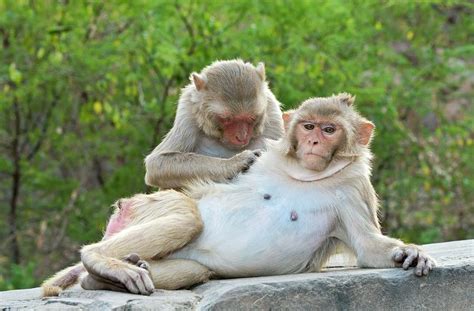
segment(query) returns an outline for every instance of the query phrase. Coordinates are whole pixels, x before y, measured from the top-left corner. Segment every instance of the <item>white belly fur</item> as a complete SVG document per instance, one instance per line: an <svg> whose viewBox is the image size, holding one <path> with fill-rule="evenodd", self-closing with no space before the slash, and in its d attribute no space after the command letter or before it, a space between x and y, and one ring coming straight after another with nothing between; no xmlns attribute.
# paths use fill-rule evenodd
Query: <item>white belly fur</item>
<svg viewBox="0 0 474 311"><path fill-rule="evenodd" d="M297 273L303 271L311 259L314 252L326 240L332 229L335 221L334 204L334 196L315 187L313 183L303 183L286 180L282 183L282 177L269 175L265 176L241 176L235 185L226 190L205 196L199 201L199 207L204 224L204 230L196 240L169 257L173 258L190 259L198 261L223 277L238 277ZM291 213L296 211L297 219L291 220ZM263 194L271 194L271 199L265 199ZM259 185L255 185L253 179L259 179ZM299 185L293 188L290 183ZM254 188L247 186L254 184Z"/></svg>

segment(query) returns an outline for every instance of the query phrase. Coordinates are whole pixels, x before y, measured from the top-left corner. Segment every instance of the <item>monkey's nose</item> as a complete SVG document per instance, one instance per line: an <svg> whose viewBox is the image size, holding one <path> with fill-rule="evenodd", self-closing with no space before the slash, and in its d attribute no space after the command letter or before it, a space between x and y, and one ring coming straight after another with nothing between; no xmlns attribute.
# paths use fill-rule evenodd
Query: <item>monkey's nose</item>
<svg viewBox="0 0 474 311"><path fill-rule="evenodd" d="M309 141L309 143L313 145L316 145L320 142L316 141Z"/></svg>

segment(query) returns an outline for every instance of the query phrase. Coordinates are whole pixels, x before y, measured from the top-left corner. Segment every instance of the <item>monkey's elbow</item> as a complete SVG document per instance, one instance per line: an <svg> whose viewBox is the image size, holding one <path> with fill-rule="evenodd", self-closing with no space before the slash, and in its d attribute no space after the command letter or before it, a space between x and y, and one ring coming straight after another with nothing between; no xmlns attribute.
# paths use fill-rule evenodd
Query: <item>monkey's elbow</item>
<svg viewBox="0 0 474 311"><path fill-rule="evenodd" d="M156 167L155 163L156 159L152 158L153 154L149 154L144 160L145 166L146 171L144 180L145 180L146 185L150 186L159 187L158 182L159 178L157 178L156 173Z"/></svg>
<svg viewBox="0 0 474 311"><path fill-rule="evenodd" d="M170 189L176 187L172 179L173 179L171 175L170 177L164 169L167 165L162 157L149 155L145 159L145 165L146 169L145 178L145 183L149 186L157 187L161 189Z"/></svg>
<svg viewBox="0 0 474 311"><path fill-rule="evenodd" d="M149 172L147 167L145 175L144 180L146 184L146 185L151 186L155 186L154 179L153 177Z"/></svg>
<svg viewBox="0 0 474 311"><path fill-rule="evenodd" d="M166 188L166 184L163 182L164 180L163 176L161 176L160 172L156 170L156 167L152 167L146 166L145 181L145 183L149 186L162 188Z"/></svg>

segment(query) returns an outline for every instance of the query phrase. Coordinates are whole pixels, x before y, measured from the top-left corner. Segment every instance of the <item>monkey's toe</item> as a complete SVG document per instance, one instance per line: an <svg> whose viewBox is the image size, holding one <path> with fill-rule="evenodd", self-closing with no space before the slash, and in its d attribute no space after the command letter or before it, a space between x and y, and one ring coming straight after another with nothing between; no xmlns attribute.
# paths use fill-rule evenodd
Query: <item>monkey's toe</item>
<svg viewBox="0 0 474 311"><path fill-rule="evenodd" d="M143 260L139 260L136 264L136 266L137 266L148 271L149 269L149 265L147 261Z"/></svg>
<svg viewBox="0 0 474 311"><path fill-rule="evenodd" d="M132 254L128 254L123 260L131 264L136 265L141 259L139 255L135 253L130 253Z"/></svg>

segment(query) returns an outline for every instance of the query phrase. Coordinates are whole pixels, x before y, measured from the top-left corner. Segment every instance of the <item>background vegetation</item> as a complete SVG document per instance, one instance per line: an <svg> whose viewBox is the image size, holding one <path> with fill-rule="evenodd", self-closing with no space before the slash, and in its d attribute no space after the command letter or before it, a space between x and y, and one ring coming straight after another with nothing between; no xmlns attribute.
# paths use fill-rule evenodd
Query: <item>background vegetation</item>
<svg viewBox="0 0 474 311"><path fill-rule="evenodd" d="M473 85L474 81L474 43L473 3L469 1L252 1L52 1L0 0L0 290L36 286L47 275L77 260L80 245L100 239L112 203L118 198L145 191L143 160L171 126L180 89L187 84L189 74L218 59L242 58L252 62L265 61L272 90L287 109L312 96L326 96L342 91L356 93L360 111L377 124L377 135L373 147L376 157L373 181L381 199L381 216L385 232L410 242L426 243L474 237L474 143Z"/></svg>

